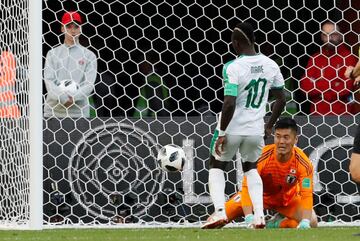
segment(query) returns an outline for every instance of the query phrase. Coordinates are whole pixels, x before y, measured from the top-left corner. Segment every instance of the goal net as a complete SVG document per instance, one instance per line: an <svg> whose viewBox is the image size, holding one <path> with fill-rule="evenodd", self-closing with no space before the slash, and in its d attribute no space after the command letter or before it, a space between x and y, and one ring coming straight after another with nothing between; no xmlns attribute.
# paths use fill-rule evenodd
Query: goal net
<svg viewBox="0 0 360 241"><path fill-rule="evenodd" d="M1 161L0 166L0 225L26 224L30 217L29 208L29 165L28 161L29 155L28 128L28 88L27 73L28 69L27 22L27 12L22 9L27 9L27 1L17 1L16 5L10 1L1 1L0 6L0 103L0 131L1 135L0 148Z"/></svg>
<svg viewBox="0 0 360 241"><path fill-rule="evenodd" d="M308 154L314 165L314 208L322 225L354 225L358 224L360 198L356 184L351 180L348 169L354 133L358 119L355 114L329 115L311 115L312 102L299 84L310 56L321 48L320 31L322 22L330 20L338 26L345 45L357 59L359 25L358 14L360 7L357 1L342 0L322 1L177 1L146 0L132 1L65 1L43 1L43 60L44 67L49 51L64 43L62 17L65 12L72 11L79 13L82 18L80 44L96 55L96 75L90 94L82 96L90 106L88 118L70 115L58 116L55 111L43 120L43 223L48 226L77 225L94 225L120 227L166 226L173 225L199 226L213 211L207 185L209 145L216 122L216 114L221 111L223 95L222 68L225 63L235 58L231 45L231 32L238 21L249 21L256 30L256 49L277 62L286 80L287 104L283 115L295 117L300 126L299 146ZM26 128L26 106L27 94L26 83L27 64L26 27L25 19L18 19L27 7L19 7L23 1L17 1L16 6L1 2L2 23L0 31L6 47L2 51L11 51L16 62L15 94L21 113L16 121L11 118L2 119L1 133L1 156L12 165L0 164L1 192L0 219L20 221L28 219L28 192ZM155 159L159 150L163 146L172 143L184 147L187 158L183 173L164 173ZM231 197L241 186L242 173L239 156L235 156L227 171L226 195ZM74 57L53 70L59 77L62 68L68 68L75 73L88 60ZM359 103L355 94L349 94L345 101L355 109ZM43 97L45 109L52 94L44 84ZM53 56L52 62L61 63L62 59L57 59ZM75 101L73 105L82 105Z"/></svg>

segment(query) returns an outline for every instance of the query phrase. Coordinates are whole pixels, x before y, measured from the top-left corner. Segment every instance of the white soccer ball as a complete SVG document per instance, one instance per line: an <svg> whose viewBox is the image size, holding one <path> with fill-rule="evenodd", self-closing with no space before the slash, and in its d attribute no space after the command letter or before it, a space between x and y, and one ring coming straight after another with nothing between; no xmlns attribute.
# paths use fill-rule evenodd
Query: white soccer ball
<svg viewBox="0 0 360 241"><path fill-rule="evenodd" d="M183 149L179 146L172 144L168 144L161 148L158 154L157 159L162 169L169 172L173 172L180 171L182 170L185 163L185 153Z"/></svg>
<svg viewBox="0 0 360 241"><path fill-rule="evenodd" d="M66 79L59 82L61 83L58 85L62 92L68 95L73 96L75 95L78 89L78 86L76 82L70 79Z"/></svg>

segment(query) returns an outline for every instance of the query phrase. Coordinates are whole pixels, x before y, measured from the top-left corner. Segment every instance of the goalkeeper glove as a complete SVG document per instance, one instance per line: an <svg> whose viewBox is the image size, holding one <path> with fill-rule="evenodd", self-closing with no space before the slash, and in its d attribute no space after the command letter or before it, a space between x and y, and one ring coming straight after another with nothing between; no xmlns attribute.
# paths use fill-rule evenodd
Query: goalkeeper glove
<svg viewBox="0 0 360 241"><path fill-rule="evenodd" d="M245 216L245 223L248 229L249 228L253 228L254 215L253 214L249 214Z"/></svg>
<svg viewBox="0 0 360 241"><path fill-rule="evenodd" d="M270 229L273 228L280 228L281 221L282 222L285 218L285 217L278 213L276 214L275 214L273 218L272 218L266 222L266 228Z"/></svg>
<svg viewBox="0 0 360 241"><path fill-rule="evenodd" d="M297 228L300 229L306 229L310 228L310 220L306 219L302 219L298 225Z"/></svg>

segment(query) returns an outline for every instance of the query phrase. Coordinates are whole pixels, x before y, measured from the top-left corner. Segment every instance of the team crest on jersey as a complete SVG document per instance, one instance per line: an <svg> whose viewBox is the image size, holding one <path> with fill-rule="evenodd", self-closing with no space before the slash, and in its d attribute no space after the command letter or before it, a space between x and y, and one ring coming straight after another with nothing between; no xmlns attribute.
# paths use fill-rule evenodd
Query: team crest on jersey
<svg viewBox="0 0 360 241"><path fill-rule="evenodd" d="M289 174L288 174L286 178L286 182L289 184L291 184L295 183L296 179L297 179L295 175Z"/></svg>

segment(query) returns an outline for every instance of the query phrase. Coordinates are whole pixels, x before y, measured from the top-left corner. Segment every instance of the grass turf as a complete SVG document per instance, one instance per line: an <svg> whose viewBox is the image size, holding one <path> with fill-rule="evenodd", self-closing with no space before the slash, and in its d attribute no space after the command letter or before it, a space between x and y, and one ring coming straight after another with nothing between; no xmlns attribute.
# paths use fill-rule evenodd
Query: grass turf
<svg viewBox="0 0 360 241"><path fill-rule="evenodd" d="M37 231L0 231L0 240L23 241L60 241L75 240L80 241L84 240L109 241L117 240L136 241L150 241L154 240L185 241L201 240L208 241L233 240L256 241L260 240L289 241L304 241L308 240L317 241L345 241L350 240L355 241L360 240L360 227L345 227L341 228L337 227L335 228L319 228L307 230L285 229L251 230L235 228L228 228L217 230L204 230L191 228L155 229L66 229L57 229Z"/></svg>

